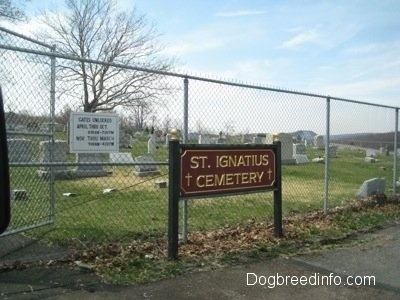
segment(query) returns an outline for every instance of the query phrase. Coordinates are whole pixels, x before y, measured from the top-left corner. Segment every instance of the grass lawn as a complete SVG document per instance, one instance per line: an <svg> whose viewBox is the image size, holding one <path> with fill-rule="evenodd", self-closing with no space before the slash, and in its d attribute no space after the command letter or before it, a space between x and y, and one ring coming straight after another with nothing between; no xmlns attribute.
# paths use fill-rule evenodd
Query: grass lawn
<svg viewBox="0 0 400 300"><path fill-rule="evenodd" d="M365 180L379 176L386 180L386 194L391 195L393 157L379 155L377 163L364 163L365 153L361 151L338 149L337 157L330 160L329 201L328 205L331 210L323 215L325 164L313 163L282 166L282 182L284 229L285 238L275 239L271 225L273 216L273 192L265 192L188 200L188 217L189 243L180 245L181 260L174 262L166 259L166 242L168 211L168 189L156 187L155 180L168 180L168 166L159 166L160 175L156 177L137 177L133 172L134 166L105 167L112 173L106 177L55 180L54 225L28 232L34 237L39 236L47 242L65 246L78 250L72 261L80 260L95 266L96 271L105 279L114 283L125 284L136 282L146 282L172 276L205 266L218 266L248 258L267 257L294 253L305 247L320 247L321 241L336 241L354 231L376 228L400 217L399 205L389 204L383 207L360 207L355 200L355 193ZM11 168L12 188L25 188L28 193L28 200L12 202L12 223L15 227L28 225L38 219L48 220L53 207L48 198L50 187L48 181L36 177L36 168ZM144 139L125 151L131 151L133 158L147 152L146 140ZM161 144L155 156L155 160L166 162L168 150ZM322 151L307 149L309 159L323 155ZM75 193L76 197L63 197L66 192ZM114 188L114 192L102 193L106 188ZM351 207L343 210L335 209L339 206ZM182 220L182 200L179 219Z"/></svg>
<svg viewBox="0 0 400 300"><path fill-rule="evenodd" d="M112 173L107 177L87 178L68 180L57 180L55 184L55 222L47 239L60 244L69 244L77 240L86 243L129 239L138 236L164 235L167 231L168 189L157 188L153 182L160 179L167 180L167 166L160 166L161 175L156 178L138 177L133 174L133 167L119 166L117 167L107 167ZM273 198L270 192L188 200L188 217L189 231L204 230L211 230L234 224L238 224L251 220L259 221L272 219L273 209ZM339 149L337 157L330 160L329 207L343 205L354 199L356 192L364 180L376 177L385 177L387 189L391 187L393 157L379 155L377 163L364 163L365 152L352 150ZM324 201L324 181L325 165L316 163L309 163L298 165L282 165L283 195L283 215L322 209ZM15 168L12 172L12 184L16 187L17 183L27 189L32 196L29 201L13 202L12 212L15 226L20 222L29 220L29 216L40 211L49 212L51 206L48 199L48 183L36 177L34 168ZM146 138L134 144L133 148L124 151L131 151L133 157L146 153L147 147ZM155 161L166 161L168 152L164 145L160 145L155 155ZM322 151L307 149L309 159L322 155ZM66 192L76 193L77 197L63 197ZM105 188L115 188L115 192L103 194Z"/></svg>

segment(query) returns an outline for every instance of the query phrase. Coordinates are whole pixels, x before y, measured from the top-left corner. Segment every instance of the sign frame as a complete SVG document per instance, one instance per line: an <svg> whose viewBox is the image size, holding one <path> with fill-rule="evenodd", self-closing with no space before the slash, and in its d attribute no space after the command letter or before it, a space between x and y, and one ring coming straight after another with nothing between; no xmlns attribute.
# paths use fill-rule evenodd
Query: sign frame
<svg viewBox="0 0 400 300"><path fill-rule="evenodd" d="M182 175L181 162L182 150L194 149L210 149L208 145L180 145L176 130L171 136L169 143L169 175L168 206L168 257L171 259L178 259L179 225L179 201L188 197L182 197L181 189ZM244 193L248 193L257 191L259 192L264 190L273 192L273 211L274 235L277 237L283 237L282 222L282 200L281 157L281 142L275 140L273 144L256 145L252 144L246 145L215 145L212 146L220 150L227 150L231 148L235 149L240 148L241 150L262 149L275 151L274 152L275 180L272 185L261 189L250 189ZM190 195L196 197L202 197L221 196L234 193L240 194L245 192L240 192L236 191L221 191L217 193ZM206 159L200 159L202 166L207 169L209 164Z"/></svg>

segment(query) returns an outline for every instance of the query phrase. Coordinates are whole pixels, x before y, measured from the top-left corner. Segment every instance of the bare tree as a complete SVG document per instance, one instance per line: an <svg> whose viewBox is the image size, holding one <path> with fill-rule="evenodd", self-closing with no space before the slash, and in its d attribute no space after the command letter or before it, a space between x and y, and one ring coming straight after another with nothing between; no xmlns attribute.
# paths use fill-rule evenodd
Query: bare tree
<svg viewBox="0 0 400 300"><path fill-rule="evenodd" d="M26 20L26 16L24 10L20 6L23 4L17 5L16 6L15 1L7 0L0 0L0 21L4 20L16 23L16 22ZM0 80L2 83L11 81L9 74L5 71L3 66L1 64L0 69ZM5 56L6 50L0 50L0 58L1 62L6 64L7 60L5 59L6 55ZM5 38L5 34L2 32L0 32L0 42Z"/></svg>
<svg viewBox="0 0 400 300"><path fill-rule="evenodd" d="M11 0L0 0L0 19L5 19L12 22L25 20L26 16L24 12L21 8L16 6L14 0L13 4Z"/></svg>
<svg viewBox="0 0 400 300"><path fill-rule="evenodd" d="M171 70L172 60L160 57L161 48L157 47L154 42L157 36L154 25L148 23L145 17L137 13L135 9L131 13L119 12L113 0L65 0L69 12L62 14L54 12L45 14L44 22L49 30L45 36L56 44L57 51L67 55L96 60L105 63L97 64L80 61L65 61L59 66L63 82L61 87L65 87L63 93L76 99L82 99L83 110L87 112L106 111L112 110L119 106L130 107L143 107L143 103L154 102L169 89L164 85L160 85L158 81L161 77L160 72ZM112 67L110 63L115 63L149 69L157 71L152 73L129 69Z"/></svg>
<svg viewBox="0 0 400 300"><path fill-rule="evenodd" d="M67 125L69 121L70 117L70 115L72 111L71 107L67 104L66 104L59 113L55 116L56 122L61 123L59 124Z"/></svg>
<svg viewBox="0 0 400 300"><path fill-rule="evenodd" d="M135 102L136 106L131 106L130 110L131 112L131 118L133 125L134 129L142 129L145 127L147 118L149 117L152 111L153 111L151 106L148 101L138 100L136 101Z"/></svg>
<svg viewBox="0 0 400 300"><path fill-rule="evenodd" d="M233 120L230 120L226 121L224 125L225 133L227 137L230 136L234 135L235 131L234 121Z"/></svg>
<svg viewBox="0 0 400 300"><path fill-rule="evenodd" d="M164 132L165 133L169 133L171 128L171 123L172 121L170 117L168 116L166 116L163 121L162 124L162 128Z"/></svg>

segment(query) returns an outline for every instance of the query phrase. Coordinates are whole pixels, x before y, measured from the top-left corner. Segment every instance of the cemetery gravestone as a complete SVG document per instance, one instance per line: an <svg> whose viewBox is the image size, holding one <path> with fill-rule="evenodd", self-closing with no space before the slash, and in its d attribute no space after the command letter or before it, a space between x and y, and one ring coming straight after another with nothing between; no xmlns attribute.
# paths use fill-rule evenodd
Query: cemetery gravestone
<svg viewBox="0 0 400 300"><path fill-rule="evenodd" d="M128 148L132 147L132 142L133 144L132 137L132 136L128 134L123 130L120 130L119 135L119 144L120 148Z"/></svg>
<svg viewBox="0 0 400 300"><path fill-rule="evenodd" d="M276 135L279 141L281 141L281 163L287 165L296 164L296 160L293 157L293 139L291 134L285 133L280 133ZM267 133L266 135L265 142L267 144L272 144L274 140L274 134Z"/></svg>
<svg viewBox="0 0 400 300"><path fill-rule="evenodd" d="M303 144L293 144L293 157L296 161L297 164L306 163L310 162L306 154L306 146Z"/></svg>
<svg viewBox="0 0 400 300"><path fill-rule="evenodd" d="M225 138L218 138L215 143L218 144L225 144L226 140Z"/></svg>
<svg viewBox="0 0 400 300"><path fill-rule="evenodd" d="M377 151L374 149L366 149L366 157L376 157L377 155Z"/></svg>
<svg viewBox="0 0 400 300"><path fill-rule="evenodd" d="M248 144L252 142L252 140L249 134L243 134L241 138L241 143L244 144Z"/></svg>
<svg viewBox="0 0 400 300"><path fill-rule="evenodd" d="M73 175L75 177L97 177L106 176L111 173L103 169L103 166L99 165L90 165L90 163L100 163L104 161L103 158L104 153L77 153L76 160L77 163L81 164L74 170Z"/></svg>
<svg viewBox="0 0 400 300"><path fill-rule="evenodd" d="M200 136L199 134L198 140L198 144L209 144L213 143L211 141L211 139L209 135L201 134Z"/></svg>
<svg viewBox="0 0 400 300"><path fill-rule="evenodd" d="M384 155L389 156L389 151L388 147L380 147L380 154Z"/></svg>
<svg viewBox="0 0 400 300"><path fill-rule="evenodd" d="M380 195L384 194L385 190L385 180L380 178L373 178L363 182L362 186L359 189L356 194L357 197L366 197L374 195Z"/></svg>
<svg viewBox="0 0 400 300"><path fill-rule="evenodd" d="M171 134L167 133L165 136L165 144L168 148L169 145L169 141L170 141Z"/></svg>
<svg viewBox="0 0 400 300"><path fill-rule="evenodd" d="M40 152L39 157L39 161L44 163L49 162L66 163L67 161L68 145L67 141L61 140L55 140L53 146L51 141L41 141L39 144L39 150ZM71 173L68 170L66 166L55 166L51 169L53 169L54 179L63 179L71 177ZM38 176L42 178L49 178L50 174L50 167L43 167L37 171ZM53 151L53 153L50 152Z"/></svg>
<svg viewBox="0 0 400 300"><path fill-rule="evenodd" d="M8 152L9 162L16 162L20 163L25 162L31 162L32 160L32 141L28 139L7 139L8 148Z"/></svg>
<svg viewBox="0 0 400 300"><path fill-rule="evenodd" d="M136 165L135 166L135 175L142 177L143 176L156 175L160 174L160 171L158 170L156 165L144 164L138 164ZM150 156L139 156L135 158L135 162L138 163L151 163L155 162L153 158Z"/></svg>
<svg viewBox="0 0 400 300"><path fill-rule="evenodd" d="M151 134L151 135L148 141L148 154L154 154L156 150L156 142L154 134Z"/></svg>
<svg viewBox="0 0 400 300"><path fill-rule="evenodd" d="M328 149L328 154L329 158L333 158L337 157L337 149L338 147L334 145L330 145Z"/></svg>
<svg viewBox="0 0 400 300"><path fill-rule="evenodd" d="M262 142L262 137L258 136L254 136L256 137L253 137L252 143L255 144L262 144L263 140Z"/></svg>
<svg viewBox="0 0 400 300"><path fill-rule="evenodd" d="M131 153L125 152L111 152L110 155L110 162L112 163L125 164L123 163L129 164L134 163Z"/></svg>
<svg viewBox="0 0 400 300"><path fill-rule="evenodd" d="M317 149L324 149L325 147L324 136L320 135L316 135L314 138L314 147Z"/></svg>
<svg viewBox="0 0 400 300"><path fill-rule="evenodd" d="M225 144L225 142L226 138L224 137L222 132L220 132L219 135L218 139L216 140L216 144Z"/></svg>

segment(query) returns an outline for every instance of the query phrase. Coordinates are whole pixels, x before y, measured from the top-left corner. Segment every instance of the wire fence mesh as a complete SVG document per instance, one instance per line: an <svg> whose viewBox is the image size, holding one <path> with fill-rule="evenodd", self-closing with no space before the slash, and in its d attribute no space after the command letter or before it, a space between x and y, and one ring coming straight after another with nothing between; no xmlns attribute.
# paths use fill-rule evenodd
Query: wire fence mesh
<svg viewBox="0 0 400 300"><path fill-rule="evenodd" d="M354 199L358 188L367 179L377 177L386 179L386 193L394 193L397 170L396 120L399 109L346 101L315 95L170 73L147 75L149 71L116 65L110 66L115 75L113 85L133 74L151 79L142 88L155 92L151 101L145 101L138 96L133 104L115 107L111 104L105 107L119 116L119 153L85 154L70 153L68 145L68 120L71 111L82 110L82 99L77 88L82 84L74 78L65 76L65 67L79 61L49 52L50 48L3 30L0 36L1 73L2 88L4 92L12 191L12 219L10 227L3 237L21 231L30 239L38 238L48 244L78 248L88 244L135 239L142 241L151 238L164 238L167 232L168 204L168 133L171 128L180 128L185 143L200 144L253 144L272 143L272 137L278 133L282 144L283 214L289 214L342 205ZM272 193L254 193L246 195L238 195L190 200L186 203L189 231L214 230L222 226L239 224L251 220L271 220L273 214ZM93 69L100 68L105 63L89 61ZM56 74L52 75L51 58L56 58ZM55 78L55 91L52 90L51 78Z"/></svg>

